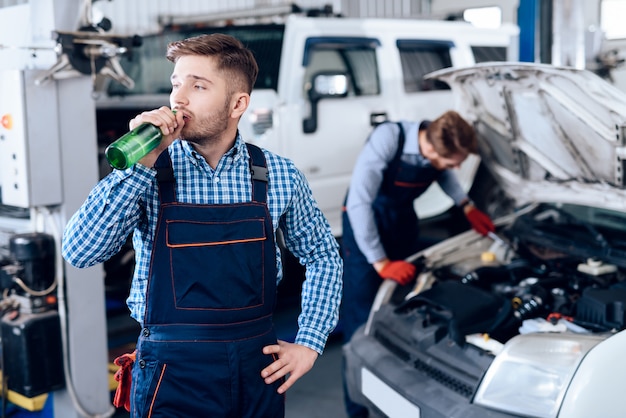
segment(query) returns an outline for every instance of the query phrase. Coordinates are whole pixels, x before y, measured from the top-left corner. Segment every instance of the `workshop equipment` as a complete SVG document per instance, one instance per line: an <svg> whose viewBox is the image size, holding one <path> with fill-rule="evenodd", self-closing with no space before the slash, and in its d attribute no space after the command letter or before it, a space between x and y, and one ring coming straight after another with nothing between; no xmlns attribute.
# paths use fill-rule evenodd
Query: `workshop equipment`
<svg viewBox="0 0 626 418"><path fill-rule="evenodd" d="M28 397L32 397L62 388L64 383L61 335L59 317L57 310L55 267L55 246L54 239L51 235L40 233L26 233L12 236L9 243L10 259L6 260L0 271L0 289L4 297L0 300L3 314L0 323L0 345L2 352L1 363L3 387Z"/></svg>

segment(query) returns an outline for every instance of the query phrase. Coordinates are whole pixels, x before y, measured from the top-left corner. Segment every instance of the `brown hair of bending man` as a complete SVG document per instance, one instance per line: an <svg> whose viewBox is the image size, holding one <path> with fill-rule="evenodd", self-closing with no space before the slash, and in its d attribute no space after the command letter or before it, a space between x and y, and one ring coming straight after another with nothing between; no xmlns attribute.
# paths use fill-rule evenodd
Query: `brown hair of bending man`
<svg viewBox="0 0 626 418"><path fill-rule="evenodd" d="M473 127L455 111L449 110L436 119L428 126L426 138L431 144L436 152L446 159L458 154L476 154L478 149L476 135Z"/></svg>

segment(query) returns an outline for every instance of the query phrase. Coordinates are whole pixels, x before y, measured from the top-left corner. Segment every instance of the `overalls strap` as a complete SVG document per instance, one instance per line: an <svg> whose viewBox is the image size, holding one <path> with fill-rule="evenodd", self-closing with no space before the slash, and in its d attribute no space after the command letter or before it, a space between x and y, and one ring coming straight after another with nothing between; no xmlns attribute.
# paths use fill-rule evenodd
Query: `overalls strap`
<svg viewBox="0 0 626 418"><path fill-rule="evenodd" d="M159 197L161 203L170 203L174 202L176 197L175 188L176 183L168 149L165 149L159 156L154 166L157 171L156 177L159 185Z"/></svg>
<svg viewBox="0 0 626 418"><path fill-rule="evenodd" d="M266 202L268 179L269 178L265 156L259 147L252 144L246 143L250 156L250 167L253 188L252 195L253 201L264 203ZM175 201L175 179L170 157L166 148L158 158L154 166L157 171L157 180L159 184L160 201L163 203L170 203Z"/></svg>
<svg viewBox="0 0 626 418"><path fill-rule="evenodd" d="M250 169L252 180L253 191L252 192L252 198L254 202L265 203L266 201L268 181L269 179L266 160L262 150L259 147L252 144L246 143L247 148L250 155Z"/></svg>
<svg viewBox="0 0 626 418"><path fill-rule="evenodd" d="M405 135L403 127L401 122L395 122L399 128L398 145L397 151L393 158L384 170L382 183L381 190L385 190L387 191L391 189L396 179L396 174L401 164L401 158L405 142Z"/></svg>

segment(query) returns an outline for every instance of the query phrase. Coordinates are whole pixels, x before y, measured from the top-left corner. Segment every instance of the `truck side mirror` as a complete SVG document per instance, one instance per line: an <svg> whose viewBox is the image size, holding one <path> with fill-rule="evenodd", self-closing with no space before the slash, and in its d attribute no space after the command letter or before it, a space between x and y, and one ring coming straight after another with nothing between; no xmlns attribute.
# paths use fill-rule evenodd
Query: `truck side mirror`
<svg viewBox="0 0 626 418"><path fill-rule="evenodd" d="M348 77L345 73L335 72L321 72L315 74L312 79L310 88L308 90L308 95L311 106L311 112L310 117L303 120L303 132L308 134L317 131L317 107L319 100L327 98L340 98L348 96Z"/></svg>

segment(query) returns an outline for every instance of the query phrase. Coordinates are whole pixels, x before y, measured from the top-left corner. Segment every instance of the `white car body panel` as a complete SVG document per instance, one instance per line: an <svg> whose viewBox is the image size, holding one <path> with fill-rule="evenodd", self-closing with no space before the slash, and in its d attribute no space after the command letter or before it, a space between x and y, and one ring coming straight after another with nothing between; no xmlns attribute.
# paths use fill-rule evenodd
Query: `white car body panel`
<svg viewBox="0 0 626 418"><path fill-rule="evenodd" d="M441 70L430 74L431 78L441 79L449 84L456 95L460 113L473 122L481 138L480 147L481 158L490 160L488 166L502 183L503 188L517 204L539 201L553 201L574 199L577 203L608 204L617 210L625 207L619 202L624 200L624 159L626 155L626 95L589 71L561 68L539 64L513 63L489 63L463 69Z"/></svg>
<svg viewBox="0 0 626 418"><path fill-rule="evenodd" d="M626 396L624 396L624 376L626 376L626 361L623 361L626 345L626 331L622 331L599 344L590 351L580 365L570 384L558 416L560 418L587 418L591 417L614 418L623 417L626 413Z"/></svg>

